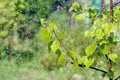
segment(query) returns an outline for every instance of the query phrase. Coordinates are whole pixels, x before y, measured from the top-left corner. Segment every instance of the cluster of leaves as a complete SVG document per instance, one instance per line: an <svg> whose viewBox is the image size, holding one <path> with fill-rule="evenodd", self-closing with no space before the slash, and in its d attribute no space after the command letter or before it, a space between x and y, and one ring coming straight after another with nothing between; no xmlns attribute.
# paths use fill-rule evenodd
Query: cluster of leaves
<svg viewBox="0 0 120 80"><path fill-rule="evenodd" d="M18 21L22 19L23 18L19 18L23 16L18 12L19 9L23 9L29 4L25 3L24 4L24 0L14 0L10 2L11 1L5 0L4 1L0 1L0 11L1 9L0 15L1 19L0 17L0 38L4 38L10 33L12 33L12 31L16 31L18 28L18 23L15 23Z"/></svg>
<svg viewBox="0 0 120 80"><path fill-rule="evenodd" d="M57 25L52 22L49 22L44 19L41 19L41 24L42 22L43 27L40 32L42 39L44 39L48 45L48 49L53 51L54 52L59 53L58 63L59 65L62 61L65 55L65 54L62 53L61 48L65 48L64 49L69 57L71 57L73 61L73 65L77 68L79 67L79 64L84 66L88 68L94 64L96 58L93 54L97 55L97 53L95 54L96 50L100 49L99 50L101 54L102 53L103 56L107 56L107 60L111 60L112 62L116 62L117 55L114 51L114 46L115 48L118 42L117 35L117 34L119 26L119 21L120 23L119 17L120 19L119 14L120 16L119 9L120 7L116 7L114 14L114 18L113 16L114 21L113 22L109 22L109 18L107 17L111 16L107 13L105 13L110 11L107 11L107 10L102 13L98 13L98 11L97 9L93 9L87 8L89 9L82 10L82 8L78 2L74 2L69 10L69 11L73 11L74 9L75 13L72 16L72 18L74 18L78 21L82 21L86 19L88 16L89 13L90 21L92 21L92 26L89 30L85 31L85 35L83 36L87 37L92 38L93 42L87 47L86 46L85 52L85 56L81 56L76 53L76 51L72 50L70 50L68 51L62 40L64 40L64 34L65 33L61 34L60 33L56 26ZM111 72L107 74L109 77L113 77L113 71L111 74Z"/></svg>
<svg viewBox="0 0 120 80"><path fill-rule="evenodd" d="M45 41L48 46L49 53L51 51L57 54L58 54L59 57L57 61L57 63L59 66L62 61L64 57L64 55L60 50L61 42L65 37L64 33L63 32L59 32L55 23L46 21L45 19L41 19L41 23L43 26L40 31L40 35L43 40L45 40Z"/></svg>
<svg viewBox="0 0 120 80"><path fill-rule="evenodd" d="M86 46L85 52L86 56L84 56L78 59L78 64L83 64L87 67L89 67L95 62L93 61L97 58L94 55L95 51L99 49L100 52L105 56L107 56L107 60L109 60L109 58L112 62L116 62L117 55L114 50L114 47L116 47L118 42L118 37L117 35L119 27L119 22L120 22L119 18L120 14L119 12L120 6L116 6L118 7L114 8L114 13L113 20L114 20L113 22L109 22L109 19L112 17L108 18L110 15L107 13L106 15L106 12L110 12L108 11L107 10L100 14L97 9L91 9L89 8L87 9L83 12L79 14L78 13L74 15L74 18L79 21L80 20L85 20L87 16L87 14L89 14L91 22L92 22L92 28L91 26L90 30L85 31L85 37L89 37L93 39L93 43L92 41L91 43L87 48ZM75 2L73 6L77 6L79 5ZM113 77L113 75L109 76L108 74L109 77Z"/></svg>

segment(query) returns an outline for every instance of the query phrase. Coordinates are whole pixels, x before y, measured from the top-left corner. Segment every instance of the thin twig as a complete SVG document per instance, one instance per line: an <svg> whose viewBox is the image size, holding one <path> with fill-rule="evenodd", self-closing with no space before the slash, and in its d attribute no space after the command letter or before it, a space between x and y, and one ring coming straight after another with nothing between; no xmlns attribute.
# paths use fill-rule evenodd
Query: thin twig
<svg viewBox="0 0 120 80"><path fill-rule="evenodd" d="M64 48L68 55L69 55L69 51L67 49L64 45L63 43L58 37L55 31L56 30L52 30L52 31L57 39L60 43L63 48ZM107 74L108 72L98 68L91 66L88 68L94 69L94 70L102 72ZM85 67L85 65L79 64L79 67ZM70 63L73 64L73 62Z"/></svg>
<svg viewBox="0 0 120 80"><path fill-rule="evenodd" d="M113 7L118 6L116 5L120 4L120 2L118 2L114 4Z"/></svg>
<svg viewBox="0 0 120 80"><path fill-rule="evenodd" d="M104 70L91 66L88 68L93 69L97 71L103 72L103 73L107 74L108 72ZM85 65L79 64L78 63L79 67L87 67ZM73 64L73 62L70 63Z"/></svg>
<svg viewBox="0 0 120 80"><path fill-rule="evenodd" d="M119 75L116 79L115 77L115 80L118 80L120 77Z"/></svg>

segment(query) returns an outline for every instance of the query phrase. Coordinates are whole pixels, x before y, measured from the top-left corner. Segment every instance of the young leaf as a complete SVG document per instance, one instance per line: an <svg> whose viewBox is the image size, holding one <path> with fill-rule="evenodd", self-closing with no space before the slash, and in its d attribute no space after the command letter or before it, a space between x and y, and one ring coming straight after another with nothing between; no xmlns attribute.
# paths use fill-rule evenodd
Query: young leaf
<svg viewBox="0 0 120 80"><path fill-rule="evenodd" d="M61 53L59 57L58 56L57 65L59 66L61 63L64 57L65 56Z"/></svg>
<svg viewBox="0 0 120 80"><path fill-rule="evenodd" d="M107 54L109 51L109 49L107 45L104 45L103 50L102 48L100 49L103 54Z"/></svg>
<svg viewBox="0 0 120 80"><path fill-rule="evenodd" d="M46 41L47 44L48 42L52 36L52 33L47 30L47 28L41 28L40 33L41 38Z"/></svg>
<svg viewBox="0 0 120 80"><path fill-rule="evenodd" d="M77 59L76 61L75 59L73 64L75 68L78 68L78 64Z"/></svg>
<svg viewBox="0 0 120 80"><path fill-rule="evenodd" d="M74 51L70 51L71 58L72 57L75 61L76 57L76 52Z"/></svg>
<svg viewBox="0 0 120 80"><path fill-rule="evenodd" d="M103 38L104 34L102 30L103 29L99 29L97 30L96 31L96 36L98 40L104 39Z"/></svg>
<svg viewBox="0 0 120 80"><path fill-rule="evenodd" d="M87 59L84 64L86 64L84 65L88 68L93 64L94 60L95 59L93 59L89 58L91 59Z"/></svg>
<svg viewBox="0 0 120 80"><path fill-rule="evenodd" d="M45 24L45 20L43 19L40 20L40 21L43 26Z"/></svg>
<svg viewBox="0 0 120 80"><path fill-rule="evenodd" d="M6 37L8 35L8 31L1 31L0 34L0 39L2 37Z"/></svg>
<svg viewBox="0 0 120 80"><path fill-rule="evenodd" d="M109 34L111 31L112 27L110 23L109 24L107 23L103 24L102 23L102 28L105 34Z"/></svg>
<svg viewBox="0 0 120 80"><path fill-rule="evenodd" d="M60 34L61 39L65 39L65 35L64 32L61 31Z"/></svg>
<svg viewBox="0 0 120 80"><path fill-rule="evenodd" d="M81 14L80 14L76 16L76 20L85 20L86 14L87 13L83 13Z"/></svg>
<svg viewBox="0 0 120 80"><path fill-rule="evenodd" d="M50 41L48 44L48 49L49 53L51 50L51 46L53 42L54 41Z"/></svg>
<svg viewBox="0 0 120 80"><path fill-rule="evenodd" d="M70 7L69 12L73 11L74 9L74 7Z"/></svg>
<svg viewBox="0 0 120 80"><path fill-rule="evenodd" d="M50 30L52 30L56 27L55 23L51 22L49 22L49 26Z"/></svg>
<svg viewBox="0 0 120 80"><path fill-rule="evenodd" d="M78 60L79 65L80 64L82 64L87 60L87 56L84 56Z"/></svg>
<svg viewBox="0 0 120 80"><path fill-rule="evenodd" d="M85 50L86 55L88 56L92 54L93 54L93 53L95 50L97 46L98 45L94 42L88 46Z"/></svg>
<svg viewBox="0 0 120 80"><path fill-rule="evenodd" d="M56 51L58 50L60 46L60 42L57 40L56 40L52 43L51 48L51 50L55 52Z"/></svg>
<svg viewBox="0 0 120 80"><path fill-rule="evenodd" d="M87 37L91 34L90 33L89 31L85 31L84 36Z"/></svg>
<svg viewBox="0 0 120 80"><path fill-rule="evenodd" d="M116 57L117 59L117 54L113 54L113 53L109 55L110 60L114 62L115 62Z"/></svg>

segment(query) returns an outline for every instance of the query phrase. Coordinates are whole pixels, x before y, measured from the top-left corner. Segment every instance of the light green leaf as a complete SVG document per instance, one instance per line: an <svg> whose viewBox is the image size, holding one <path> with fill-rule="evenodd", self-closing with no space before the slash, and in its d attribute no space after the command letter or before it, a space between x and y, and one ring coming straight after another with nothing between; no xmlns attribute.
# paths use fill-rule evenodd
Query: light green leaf
<svg viewBox="0 0 120 80"><path fill-rule="evenodd" d="M0 37L6 37L8 35L8 31L0 31Z"/></svg>
<svg viewBox="0 0 120 80"><path fill-rule="evenodd" d="M91 34L90 33L89 31L85 31L84 36L87 37Z"/></svg>
<svg viewBox="0 0 120 80"><path fill-rule="evenodd" d="M40 21L43 26L45 24L45 20L43 19L40 20Z"/></svg>
<svg viewBox="0 0 120 80"><path fill-rule="evenodd" d="M102 48L100 49L103 54L107 54L109 52L109 48L106 44L102 50Z"/></svg>
<svg viewBox="0 0 120 80"><path fill-rule="evenodd" d="M85 50L86 55L88 56L92 54L93 54L93 53L95 50L97 46L98 45L94 42L88 46Z"/></svg>
<svg viewBox="0 0 120 80"><path fill-rule="evenodd" d="M102 18L103 21L106 21L108 19L106 15L102 14L103 17Z"/></svg>
<svg viewBox="0 0 120 80"><path fill-rule="evenodd" d="M47 30L47 28L41 28L40 33L41 38L46 41L47 44L52 36L52 33Z"/></svg>
<svg viewBox="0 0 120 80"><path fill-rule="evenodd" d="M56 27L55 23L51 22L49 22L49 26L50 30L52 30L56 28Z"/></svg>
<svg viewBox="0 0 120 80"><path fill-rule="evenodd" d="M79 6L79 3L75 1L75 2L72 3L73 8L74 7Z"/></svg>
<svg viewBox="0 0 120 80"><path fill-rule="evenodd" d="M87 60L86 59L85 63L84 63L87 68L88 68L93 64L94 60L95 59L91 59L91 58Z"/></svg>
<svg viewBox="0 0 120 80"><path fill-rule="evenodd" d="M69 12L73 11L74 9L74 7L70 7Z"/></svg>
<svg viewBox="0 0 120 80"><path fill-rule="evenodd" d="M93 26L95 27L93 28L91 29L94 30L96 29L98 25L100 25L101 20L100 19L96 19L98 20L95 20Z"/></svg>
<svg viewBox="0 0 120 80"><path fill-rule="evenodd" d="M64 55L61 53L59 57L58 56L57 65L59 66L63 60L64 59Z"/></svg>
<svg viewBox="0 0 120 80"><path fill-rule="evenodd" d="M78 65L77 59L76 61L75 59L73 64L75 68L76 68L80 67Z"/></svg>
<svg viewBox="0 0 120 80"><path fill-rule="evenodd" d="M70 56L75 60L77 55L75 51L70 51Z"/></svg>
<svg viewBox="0 0 120 80"><path fill-rule="evenodd" d="M104 23L106 24L102 24L102 28L105 34L109 34L110 33L112 29L112 25L109 23Z"/></svg>
<svg viewBox="0 0 120 80"><path fill-rule="evenodd" d="M60 46L60 42L57 40L56 40L52 43L51 48L51 50L55 52L56 51L58 50Z"/></svg>
<svg viewBox="0 0 120 80"><path fill-rule="evenodd" d="M97 29L96 32L96 38L99 40L103 39L104 33L102 30L103 29Z"/></svg>
<svg viewBox="0 0 120 80"><path fill-rule="evenodd" d="M65 35L64 32L61 31L60 34L61 39L65 39Z"/></svg>
<svg viewBox="0 0 120 80"><path fill-rule="evenodd" d="M82 64L87 60L87 56L84 56L78 60L79 65L80 64Z"/></svg>
<svg viewBox="0 0 120 80"><path fill-rule="evenodd" d="M114 53L110 54L109 55L110 61L111 59L114 63L116 58L117 58L117 54L112 54Z"/></svg>
<svg viewBox="0 0 120 80"><path fill-rule="evenodd" d="M90 34L92 38L95 37L95 32L93 31L92 30L91 34Z"/></svg>
<svg viewBox="0 0 120 80"><path fill-rule="evenodd" d="M85 20L86 14L87 13L81 13L83 14L76 15L76 20Z"/></svg>
<svg viewBox="0 0 120 80"><path fill-rule="evenodd" d="M104 40L103 39L100 43L100 45L105 44L109 43L108 42Z"/></svg>

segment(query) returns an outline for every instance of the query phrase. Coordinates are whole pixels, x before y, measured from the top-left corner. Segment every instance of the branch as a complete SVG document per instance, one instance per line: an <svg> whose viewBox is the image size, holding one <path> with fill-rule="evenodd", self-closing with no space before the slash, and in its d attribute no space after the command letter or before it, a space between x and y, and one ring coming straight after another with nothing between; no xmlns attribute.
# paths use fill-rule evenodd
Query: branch
<svg viewBox="0 0 120 80"><path fill-rule="evenodd" d="M67 49L64 45L63 43L58 37L54 29L53 32L55 36L59 41L62 47L64 47L64 48L68 55L69 55L69 51ZM91 66L88 68L93 69L97 71L103 72L103 73L107 74L108 72L98 68ZM87 67L85 65L79 64L79 67ZM70 63L73 64L73 62ZM73 58L72 57L72 59L73 59Z"/></svg>
<svg viewBox="0 0 120 80"><path fill-rule="evenodd" d="M116 79L115 77L115 80L118 80L120 77L119 75Z"/></svg>
<svg viewBox="0 0 120 80"><path fill-rule="evenodd" d="M65 50L68 56L70 56L69 53L68 49L64 46L64 44L61 39L59 39L55 31L56 30L52 30L52 31L54 34L56 38L60 43L61 45ZM73 59L72 56L71 58Z"/></svg>
<svg viewBox="0 0 120 80"><path fill-rule="evenodd" d="M106 74L108 73L108 72L98 68L91 66L89 68L97 71L102 72ZM85 65L79 64L78 63L79 67L87 67ZM73 62L70 63L73 64Z"/></svg>
<svg viewBox="0 0 120 80"><path fill-rule="evenodd" d="M117 6L117 4L120 4L120 2L118 2L114 4L113 7Z"/></svg>

